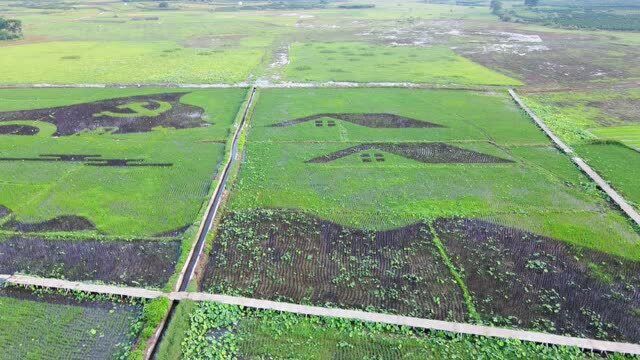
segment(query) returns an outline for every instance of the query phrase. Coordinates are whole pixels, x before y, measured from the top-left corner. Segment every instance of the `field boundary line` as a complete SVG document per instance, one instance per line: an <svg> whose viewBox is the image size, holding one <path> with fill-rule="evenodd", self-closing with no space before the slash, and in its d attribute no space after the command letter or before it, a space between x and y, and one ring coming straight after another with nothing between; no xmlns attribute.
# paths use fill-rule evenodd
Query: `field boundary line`
<svg viewBox="0 0 640 360"><path fill-rule="evenodd" d="M640 344L625 343L573 337L522 330L518 330L471 324L428 319L355 310L322 307L242 297L196 292L179 291L168 293L140 288L98 284L91 284L74 281L48 278L42 278L20 274L10 275L0 274L0 279L5 279L6 283L30 287L30 286L102 294L151 299L165 297L174 302L185 300L200 302L208 301L257 309L277 311L305 315L339 318L370 322L375 322L431 330L435 330L479 336L494 337L527 341L550 345L571 346L593 351L625 353L629 354L640 355Z"/></svg>
<svg viewBox="0 0 640 360"><path fill-rule="evenodd" d="M18 274L13 275L0 275L0 279L4 279L5 283L30 287L32 286L46 288L50 288L73 291L80 291L90 293L116 295L137 298L153 299L167 295L163 291L151 290L143 288L119 286L113 285L95 284L51 278L43 278Z"/></svg>
<svg viewBox="0 0 640 360"><path fill-rule="evenodd" d="M573 149L560 140L551 130L533 111L528 108L514 90L510 88L509 93L514 100L534 121L553 142L559 149L569 156L574 163L593 181L597 184L622 211L638 225L640 226L640 214L614 189L594 170L583 160L575 155Z"/></svg>
<svg viewBox="0 0 640 360"><path fill-rule="evenodd" d="M34 88L38 89L47 88L85 88L89 89L112 88L174 88L197 89L218 89L241 88L252 88L266 89L289 88L293 89L298 88L399 88L422 89L460 90L469 91L488 91L500 89L507 89L510 85L453 85L426 83L398 82L335 82L331 81L325 82L282 82L276 83L258 81L254 82L193 84L152 83L138 84L0 84L0 89L23 89Z"/></svg>
<svg viewBox="0 0 640 360"><path fill-rule="evenodd" d="M168 295L172 300L208 301L265 310L271 310L306 315L329 317L380 323L432 330L436 330L480 336L495 337L564 346L571 346L594 351L623 353L640 355L640 344L624 343L573 337L522 330L516 330L480 325L425 319L405 316L332 308L328 308L257 299L205 293L174 292Z"/></svg>

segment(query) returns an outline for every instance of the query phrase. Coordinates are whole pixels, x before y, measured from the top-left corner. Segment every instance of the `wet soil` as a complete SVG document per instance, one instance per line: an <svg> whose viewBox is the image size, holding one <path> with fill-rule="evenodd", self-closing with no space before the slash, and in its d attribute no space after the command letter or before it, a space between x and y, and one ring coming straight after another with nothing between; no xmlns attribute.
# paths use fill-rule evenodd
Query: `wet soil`
<svg viewBox="0 0 640 360"><path fill-rule="evenodd" d="M635 342L640 340L640 263L625 260L602 253L574 247L553 239L475 219L440 219L433 225L453 261L463 272L465 281L474 298L477 309L484 321L502 326L509 326L584 337Z"/></svg>
<svg viewBox="0 0 640 360"><path fill-rule="evenodd" d="M129 133L148 132L158 126L180 129L206 126L210 124L203 120L204 109L191 105L182 104L179 100L185 93L167 93L165 94L144 95L104 100L81 104L43 109L8 112L0 112L0 121L33 120L48 122L53 124L58 128L53 136L66 136L75 134L85 131L91 131L99 129L113 129L113 133ZM139 113L125 106L133 103L142 103L145 108L151 111L160 109L162 103L168 103L171 108L152 117L147 113Z"/></svg>
<svg viewBox="0 0 640 360"><path fill-rule="evenodd" d="M388 312L430 318L462 321L467 315L461 293L433 244L429 226L421 223L388 231L373 232L348 228L298 212L286 210L257 210L240 213L230 213L224 216L204 273L200 288L217 293L236 294L260 298L365 309L372 308Z"/></svg>
<svg viewBox="0 0 640 360"><path fill-rule="evenodd" d="M424 163L512 163L513 161L457 147L443 143L371 143L358 145L329 154L311 159L306 162L311 163L326 163L354 154L364 151L376 150L391 153Z"/></svg>
<svg viewBox="0 0 640 360"><path fill-rule="evenodd" d="M291 126L302 123L324 118L332 118L349 122L357 125L374 128L436 128L444 126L433 123L393 114L383 113L365 113L361 114L341 113L324 113L295 119L275 124L271 127L282 127Z"/></svg>
<svg viewBox="0 0 640 360"><path fill-rule="evenodd" d="M18 135L29 136L37 134L39 132L39 128L37 127L26 125L17 125L11 124L9 125L0 125L0 135Z"/></svg>
<svg viewBox="0 0 640 360"><path fill-rule="evenodd" d="M0 241L0 273L9 274L17 272L46 277L56 277L79 281L88 280L122 284L133 286L163 286L173 273L180 253L180 241L148 241L144 240L122 241L111 240L107 241L89 240L49 240L36 237L16 236Z"/></svg>
<svg viewBox="0 0 640 360"><path fill-rule="evenodd" d="M42 154L37 157L18 157L14 158L10 157L0 157L0 161L5 162L12 162L17 161L22 162L27 161L32 162L81 162L88 166L119 167L169 167L173 166L173 163L146 163L144 159L119 159L103 158L99 155L73 154Z"/></svg>
<svg viewBox="0 0 640 360"><path fill-rule="evenodd" d="M65 215L41 222L33 223L19 222L14 219L10 220L2 226L2 229L20 232L41 232L64 231L71 231L94 230L96 229L94 224L90 222L87 218L81 216L69 215Z"/></svg>

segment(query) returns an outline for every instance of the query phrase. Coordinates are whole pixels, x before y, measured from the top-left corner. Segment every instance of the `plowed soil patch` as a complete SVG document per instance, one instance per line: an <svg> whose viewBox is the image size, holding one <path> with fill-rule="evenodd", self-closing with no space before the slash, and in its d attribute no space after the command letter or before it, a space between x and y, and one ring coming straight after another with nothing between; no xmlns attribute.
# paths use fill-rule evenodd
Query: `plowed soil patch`
<svg viewBox="0 0 640 360"><path fill-rule="evenodd" d="M507 325L562 334L612 340L640 342L640 264L627 261L605 254L572 247L562 242L541 236L479 220L463 219L436 220L434 227L456 265L464 270L465 281L474 298L478 312L485 321L500 325Z"/></svg>
<svg viewBox="0 0 640 360"><path fill-rule="evenodd" d="M260 298L275 299L324 305L328 303L351 308L375 308L390 312L439 319L464 320L466 312L461 293L441 259L432 239L428 225L418 224L387 231L373 232L347 228L298 212L282 210L260 210L248 212L227 214L223 220L206 268L202 288L218 293L239 294Z"/></svg>
<svg viewBox="0 0 640 360"><path fill-rule="evenodd" d="M336 119L352 123L357 125L375 128L437 128L442 126L431 122L419 120L394 114L382 113L364 113L360 114L344 113L323 113L295 119L275 124L271 126L278 127L284 127L325 118L329 118Z"/></svg>
<svg viewBox="0 0 640 360"><path fill-rule="evenodd" d="M0 240L0 273L7 274L19 272L46 277L62 277L75 281L87 280L123 284L134 286L163 286L174 272L180 251L180 241L108 241L82 240L48 240L31 237L13 237L6 240Z"/></svg>

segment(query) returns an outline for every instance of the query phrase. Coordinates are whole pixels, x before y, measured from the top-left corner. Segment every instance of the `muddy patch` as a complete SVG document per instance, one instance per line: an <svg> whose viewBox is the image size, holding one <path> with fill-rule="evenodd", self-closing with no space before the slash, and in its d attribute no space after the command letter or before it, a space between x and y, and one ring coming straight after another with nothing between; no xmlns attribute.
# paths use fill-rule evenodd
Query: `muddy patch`
<svg viewBox="0 0 640 360"><path fill-rule="evenodd" d="M620 120L623 122L631 124L640 124L640 99L614 99L606 101L598 101L590 102L586 105L597 108L604 112L605 114ZM619 123L612 123L607 119L599 119L600 123L605 126L614 125L619 125Z"/></svg>
<svg viewBox="0 0 640 360"><path fill-rule="evenodd" d="M0 121L32 120L48 122L53 124L58 128L53 136L64 136L76 134L85 131L91 131L101 129L107 129L117 134L128 133L148 132L157 127L163 127L180 129L206 126L210 124L203 120L205 110L195 106L183 104L178 100L186 93L168 93L164 94L145 95L105 100L81 104L43 109L8 112L0 112Z"/></svg>
<svg viewBox="0 0 640 360"><path fill-rule="evenodd" d="M0 205L0 219L1 219L11 214L11 210L4 206Z"/></svg>
<svg viewBox="0 0 640 360"><path fill-rule="evenodd" d="M201 287L215 293L238 294L260 298L364 309L370 307L394 313L439 319L465 320L466 312L461 293L441 259L432 239L428 225L418 224L387 231L374 232L348 228L298 212L285 210L257 210L247 212L227 214L223 219L220 232L214 242Z"/></svg>
<svg viewBox="0 0 640 360"><path fill-rule="evenodd" d="M129 159L107 158L102 158L101 155L73 154L43 154L33 158L27 157L18 157L14 158L8 157L0 157L0 162L15 162L13 161L23 162L79 162L89 166L114 167L170 167L174 165L171 163L146 163L144 159Z"/></svg>
<svg viewBox="0 0 640 360"><path fill-rule="evenodd" d="M464 270L463 275L466 283L473 296L477 309L484 321L501 326L509 326L575 336L612 340L640 342L640 265L601 253L572 247L562 242L516 229L501 226L480 220L462 219L437 220L433 226L455 264Z"/></svg>
<svg viewBox="0 0 640 360"><path fill-rule="evenodd" d="M48 240L35 237L19 236L0 241L0 273L9 274L17 272L46 277L60 277L76 281L88 280L122 284L133 286L163 286L173 273L180 253L180 241L145 241L141 240L125 241L108 240L103 241L91 240Z"/></svg>
<svg viewBox="0 0 640 360"><path fill-rule="evenodd" d="M159 233L153 236L156 237L178 237L182 235L189 229L191 225L189 224L179 228L165 232Z"/></svg>
<svg viewBox="0 0 640 360"><path fill-rule="evenodd" d="M19 232L45 232L68 231L73 231L94 230L96 229L95 225L86 218L81 216L71 215L66 215L62 216L59 216L52 219L41 222L31 223L17 221L14 219L10 220L3 225L1 229Z"/></svg>
<svg viewBox="0 0 640 360"><path fill-rule="evenodd" d="M353 154L362 153L361 158L365 162L370 162L372 155L378 161L384 161L384 155L378 151L392 153L410 159L425 163L511 163L514 161L457 147L443 143L372 143L358 145L306 161L308 163L327 163ZM374 151L373 155L364 152L369 152Z"/></svg>
<svg viewBox="0 0 640 360"><path fill-rule="evenodd" d="M433 123L393 114L383 113L365 113L361 114L341 113L323 113L291 120L271 125L273 127L284 127L291 126L310 121L317 121L326 118L330 118L349 122L357 125L375 128L439 128L444 126Z"/></svg>
<svg viewBox="0 0 640 360"><path fill-rule="evenodd" d="M16 135L31 136L36 134L39 132L39 128L34 126L24 125L15 125L0 125L0 135Z"/></svg>

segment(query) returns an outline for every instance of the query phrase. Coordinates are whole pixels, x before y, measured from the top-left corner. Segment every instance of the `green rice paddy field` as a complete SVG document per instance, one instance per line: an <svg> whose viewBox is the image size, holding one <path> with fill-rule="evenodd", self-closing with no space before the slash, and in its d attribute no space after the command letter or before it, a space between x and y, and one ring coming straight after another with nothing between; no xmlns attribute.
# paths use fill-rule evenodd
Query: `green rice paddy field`
<svg viewBox="0 0 640 360"><path fill-rule="evenodd" d="M638 208L640 201L640 165L640 124L638 126L640 94L636 89L614 92L602 91L532 94L528 96L528 103L549 125L560 137L576 150L578 155L582 157L618 191Z"/></svg>

